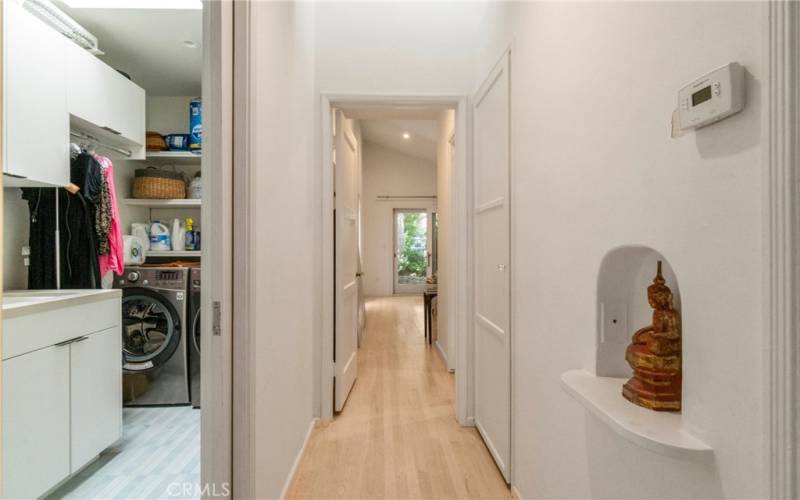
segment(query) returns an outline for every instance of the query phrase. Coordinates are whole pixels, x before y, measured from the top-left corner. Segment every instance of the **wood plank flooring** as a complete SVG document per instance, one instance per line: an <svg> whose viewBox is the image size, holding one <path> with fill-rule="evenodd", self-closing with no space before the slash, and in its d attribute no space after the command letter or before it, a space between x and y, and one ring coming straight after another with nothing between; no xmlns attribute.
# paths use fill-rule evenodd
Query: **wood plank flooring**
<svg viewBox="0 0 800 500"><path fill-rule="evenodd" d="M367 302L367 331L358 356L358 378L343 411L330 423L320 425L314 430L287 496L291 499L330 499L471 498L513 498L475 428L464 428L457 423L454 413L454 378L447 370L436 348L424 343L422 301L420 296L374 298Z"/></svg>

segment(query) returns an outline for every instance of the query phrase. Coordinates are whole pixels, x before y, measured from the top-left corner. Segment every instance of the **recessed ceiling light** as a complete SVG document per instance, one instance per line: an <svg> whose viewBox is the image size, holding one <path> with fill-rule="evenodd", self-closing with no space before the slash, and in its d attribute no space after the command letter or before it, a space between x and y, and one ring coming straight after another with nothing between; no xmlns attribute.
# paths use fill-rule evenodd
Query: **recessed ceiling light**
<svg viewBox="0 0 800 500"><path fill-rule="evenodd" d="M187 41L183 41L183 45L188 48L197 48L198 46L197 42L190 40L185 40Z"/></svg>
<svg viewBox="0 0 800 500"><path fill-rule="evenodd" d="M184 10L202 10L202 0L63 0L65 4L71 8L102 9L161 9Z"/></svg>
<svg viewBox="0 0 800 500"><path fill-rule="evenodd" d="M404 132L402 136L404 140L405 139L410 139L410 137L411 137L409 132Z"/></svg>

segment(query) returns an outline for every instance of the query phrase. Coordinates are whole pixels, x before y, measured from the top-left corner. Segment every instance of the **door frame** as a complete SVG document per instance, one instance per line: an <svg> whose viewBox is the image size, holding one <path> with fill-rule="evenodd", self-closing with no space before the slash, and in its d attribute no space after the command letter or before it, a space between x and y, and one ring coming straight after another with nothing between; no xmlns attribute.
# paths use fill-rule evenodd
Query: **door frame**
<svg viewBox="0 0 800 500"><path fill-rule="evenodd" d="M202 252L202 262L206 263L201 309L201 364L206 375L201 378L201 488L204 496L231 496L233 476L233 417L232 312L234 307L240 308L247 305L234 302L232 265L233 261L234 232L232 223L234 210L241 213L241 205L234 206L233 184L234 137L233 133L234 119L233 85L234 79L234 2L204 0L203 5L203 59L202 98L204 102L204 154L201 162L202 175L206 182L206 198L201 216L203 227L217 227L217 231L205 231ZM219 328L215 333L213 309L215 304L219 306L218 322Z"/></svg>
<svg viewBox="0 0 800 500"><path fill-rule="evenodd" d="M469 97L464 95L341 93L322 92L320 96L321 194L321 258L322 284L320 288L321 314L318 341L320 356L319 370L318 415L324 422L333 419L333 390L334 278L333 250L334 246L333 213L334 205L332 159L332 129L331 110L335 108L344 109L359 107L438 107L455 110L455 134L465 139L456 141L456 160L451 188L453 193L452 247L456 250L452 260L456 263L450 290L457 290L455 317L455 367L455 415L460 425L473 426L472 370L471 305L469 299L472 279L469 244L471 232L471 222L467 202L472 190L470 121L471 117Z"/></svg>
<svg viewBox="0 0 800 500"><path fill-rule="evenodd" d="M763 127L766 131L763 147L764 157L763 191L764 209L763 222L765 227L763 268L765 301L763 310L764 328L763 348L764 382L763 396L765 445L763 450L766 469L765 496L777 499L791 499L800 496L800 383L796 366L800 361L800 245L798 222L800 216L800 166L800 126L800 99L797 94L800 78L797 56L800 51L800 5L794 2L771 0L764 5L764 55L766 71L766 97L762 111Z"/></svg>
<svg viewBox="0 0 800 500"><path fill-rule="evenodd" d="M398 243L397 222L397 213L426 213L426 263L426 281L432 271L432 263L430 255L432 249L431 244L432 222L430 215L435 212L435 208L415 208L393 207L392 212L393 244L392 272L393 280L393 295L404 295L421 294L424 289L427 285L423 284L422 289L418 292L405 292L397 290L399 286L397 268Z"/></svg>

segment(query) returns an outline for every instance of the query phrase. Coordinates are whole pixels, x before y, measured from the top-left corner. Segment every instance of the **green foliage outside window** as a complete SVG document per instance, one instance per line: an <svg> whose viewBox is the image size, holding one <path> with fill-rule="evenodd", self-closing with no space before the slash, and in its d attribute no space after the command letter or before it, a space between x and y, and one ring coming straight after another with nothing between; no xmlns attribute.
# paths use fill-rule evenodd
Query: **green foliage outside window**
<svg viewBox="0 0 800 500"><path fill-rule="evenodd" d="M400 252L398 256L398 271L401 276L415 277L422 278L426 277L426 270L427 264L426 251L427 213L411 212L397 214L399 219L398 223L401 225L398 236L401 238L400 245Z"/></svg>

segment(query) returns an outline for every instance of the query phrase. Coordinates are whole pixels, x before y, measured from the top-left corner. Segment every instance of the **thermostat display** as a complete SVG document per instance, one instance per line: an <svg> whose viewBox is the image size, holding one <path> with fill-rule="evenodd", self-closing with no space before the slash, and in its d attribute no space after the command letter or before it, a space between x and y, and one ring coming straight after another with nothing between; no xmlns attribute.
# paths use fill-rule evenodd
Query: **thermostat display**
<svg viewBox="0 0 800 500"><path fill-rule="evenodd" d="M678 96L680 129L684 130L703 127L721 120L742 110L745 102L744 71L743 67L737 63L730 63L695 80L681 89Z"/></svg>
<svg viewBox="0 0 800 500"><path fill-rule="evenodd" d="M695 106L708 100L711 99L711 87L706 85L703 89L692 94L692 105Z"/></svg>

